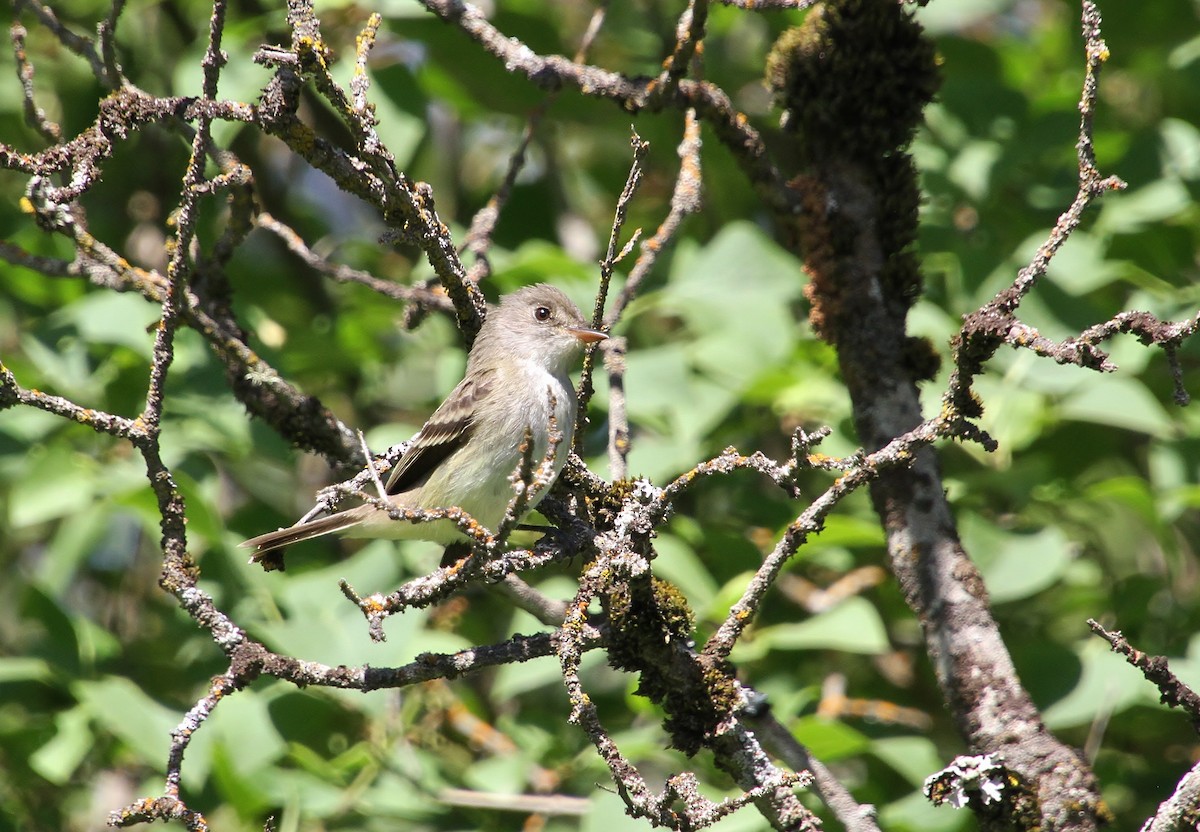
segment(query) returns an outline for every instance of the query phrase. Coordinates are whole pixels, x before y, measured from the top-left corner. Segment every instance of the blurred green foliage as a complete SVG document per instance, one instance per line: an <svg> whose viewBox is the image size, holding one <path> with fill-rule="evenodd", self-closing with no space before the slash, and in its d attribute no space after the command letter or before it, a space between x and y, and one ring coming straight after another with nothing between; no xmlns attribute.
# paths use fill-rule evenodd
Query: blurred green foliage
<svg viewBox="0 0 1200 832"><path fill-rule="evenodd" d="M1142 650L1169 655L1178 674L1199 685L1200 416L1172 403L1170 374L1162 355L1126 338L1111 345L1120 371L1107 377L1005 350L978 383L997 454L952 445L941 450L947 485L968 550L981 566L1016 666L1052 728L1091 755L1119 829L1139 825L1200 753L1185 717L1159 707L1155 690L1086 630L1088 616L1119 628ZM0 651L0 829L92 830L133 797L160 793L170 731L225 665L219 651L157 586L159 522L140 459L128 445L43 413L12 408L0 419ZM597 830L623 824L607 773L567 714L556 662L547 659L438 686L360 696L264 681L222 703L186 753L184 794L219 829L255 829L272 813L282 829L519 829L525 815L452 806L437 799L447 786L502 793L547 789L590 798L586 815L548 818L545 830ZM784 458L794 426L834 428L823 450L841 455L857 447L833 354L807 331L800 266L771 241L762 210L726 151L706 132L705 201L617 330L631 339L626 387L634 426L632 470L661 482L730 444ZM926 191L920 247L928 283L910 324L944 353L958 321L1013 278L1074 194L1077 103L1083 68L1076 5L1052 0L998 0L974 4L932 3L920 12L942 54L945 83L914 148ZM266 645L315 662L390 665L542 628L483 591L387 622L388 643L376 645L335 581L382 591L436 563L433 546L318 542L296 549L287 575L260 573L233 548L242 538L291 521L330 474L244 414L200 337L183 332L170 376L163 443L187 502L189 545L218 604ZM1152 4L1102 3L1110 61L1103 71L1095 147L1102 170L1126 178L1129 190L1105 198L1022 309L1022 318L1057 339L1134 307L1179 320L1197 309L1200 236L1200 40L1194 3L1169 0ZM919 627L890 582L813 616L777 592L735 657L742 679L769 694L776 712L892 830L958 830L968 818L920 798L921 780L961 750L922 652ZM409 436L460 375L464 358L451 323L433 318L411 333L398 328L402 309L362 288L326 282L259 231L238 251L228 269L236 309L258 349L278 371L382 447ZM389 0L371 71L383 138L406 171L433 184L441 214L460 233L499 182L528 112L543 95L412 2ZM552 107L497 230L489 295L548 278L585 302L628 162L629 115L567 90ZM156 307L142 299L0 263L0 357L23 384L130 417L143 407ZM799 506L747 472L698 485L657 543L656 570L685 590L707 635ZM270 140L243 125L221 124L214 133L255 170L258 199L326 256L404 283L430 274L415 250L379 247L380 219ZM158 267L188 149L177 134L151 127L124 141L84 201L94 235L138 263ZM119 23L120 61L132 80L152 93L195 94L209 10L200 0L130 1ZM775 121L760 81L766 49L798 13L751 14L724 7L711 9L704 69L768 135ZM654 707L633 695L634 682L591 656L586 682L619 746L653 778L695 764L716 794L732 786L703 753L691 763L667 749ZM94 120L101 91L85 66L25 14L38 104L72 136ZM865 495L855 495L791 565L791 574L825 586L854 566L885 564L881 534ZM590 60L632 74L656 71L682 5L614 1ZM234 4L220 96L252 101L269 76L249 58L259 44L286 39L282 4ZM539 51L572 54L592 8L547 0L501 0L493 22ZM634 120L653 150L629 227L653 228L667 211L682 116L670 112ZM0 172L0 238L33 253L70 258L69 245L41 233L19 208L24 178ZM844 674L848 695L926 713L925 730L875 718L814 716L824 678ZM317 5L344 80L368 7L333 1ZM25 122L11 53L0 83L0 137L23 151L43 146ZM65 3L59 15L78 32L93 32L106 3ZM601 378L587 447L603 475L605 384ZM485 720L510 741L497 749L464 729L463 713ZM570 597L572 567L537 579L548 594ZM1181 350L1188 386L1200 390L1200 343ZM304 117L336 137L331 112L309 96ZM225 215L207 206L199 243L211 246ZM937 409L944 373L925 387L927 413ZM753 813L739 813L722 830L761 828ZM809 474L804 493L819 494L829 478Z"/></svg>

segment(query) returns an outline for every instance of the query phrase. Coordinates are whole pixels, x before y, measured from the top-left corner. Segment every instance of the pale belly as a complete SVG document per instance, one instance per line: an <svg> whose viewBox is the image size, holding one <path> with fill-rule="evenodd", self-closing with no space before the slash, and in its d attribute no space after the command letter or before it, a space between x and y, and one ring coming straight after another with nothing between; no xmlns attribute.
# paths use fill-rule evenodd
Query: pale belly
<svg viewBox="0 0 1200 832"><path fill-rule="evenodd" d="M520 446L524 438L527 425L547 425L550 397L548 391L527 402L525 407L507 409L503 418L485 420L492 428L485 438L477 433L459 450L440 465L421 486L393 497L393 503L406 508L430 510L458 506L492 533L498 528L514 495L513 477L520 461ZM348 536L399 539L421 539L447 544L466 538L452 521L440 520L424 523L393 521L382 518L380 523L370 522L349 531ZM562 435L553 463L555 479L568 458L573 432L573 395L559 381L540 379L542 391L553 386L557 426ZM546 455L549 443L549 430L534 431L533 464L536 470ZM532 510L550 488L544 488L533 496L527 508Z"/></svg>

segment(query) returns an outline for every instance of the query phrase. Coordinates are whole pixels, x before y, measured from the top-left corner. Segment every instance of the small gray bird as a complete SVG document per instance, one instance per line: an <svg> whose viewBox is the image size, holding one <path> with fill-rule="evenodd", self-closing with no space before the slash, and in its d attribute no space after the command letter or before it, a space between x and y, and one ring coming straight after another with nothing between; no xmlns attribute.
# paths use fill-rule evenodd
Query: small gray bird
<svg viewBox="0 0 1200 832"><path fill-rule="evenodd" d="M554 460L554 477L561 471L571 447L577 404L568 373L586 345L606 339L606 334L588 328L577 306L558 288L538 283L505 296L498 307L491 308L470 352L464 378L427 421L389 475L384 488L390 501L400 508L428 510L458 506L491 531L498 528L513 493L510 479L520 460L520 447L528 428L534 439L533 460L543 459L549 446L551 402L562 439ZM415 523L399 521L371 505L362 505L308 522L253 537L240 545L252 549L251 562L261 561L271 551L325 534L340 533L353 537L430 540L447 545L465 539L450 520ZM531 500L530 510L545 493L545 488Z"/></svg>

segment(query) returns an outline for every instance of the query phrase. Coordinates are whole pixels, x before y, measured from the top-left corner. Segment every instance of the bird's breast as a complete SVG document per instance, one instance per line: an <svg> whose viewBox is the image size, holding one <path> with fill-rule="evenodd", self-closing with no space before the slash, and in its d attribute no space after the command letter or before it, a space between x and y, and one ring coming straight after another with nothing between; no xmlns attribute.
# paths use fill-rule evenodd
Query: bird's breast
<svg viewBox="0 0 1200 832"><path fill-rule="evenodd" d="M540 367L524 367L498 377L486 399L477 403L469 440L431 475L423 490L425 501L445 505L458 505L493 531L501 520L513 493L512 477L520 461L520 449L528 428L534 439L533 458L535 467L541 463L549 447L551 412L555 418L555 428L561 435L554 461L555 477L565 464L572 441L576 406L574 391L567 378L556 376ZM544 490L532 501L531 508L545 494Z"/></svg>

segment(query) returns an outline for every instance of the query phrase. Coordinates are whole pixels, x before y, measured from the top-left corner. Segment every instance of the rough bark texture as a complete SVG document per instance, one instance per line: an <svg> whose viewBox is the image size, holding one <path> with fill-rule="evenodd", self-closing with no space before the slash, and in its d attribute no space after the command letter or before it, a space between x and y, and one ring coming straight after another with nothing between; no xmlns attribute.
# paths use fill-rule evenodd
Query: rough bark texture
<svg viewBox="0 0 1200 832"><path fill-rule="evenodd" d="M791 181L804 208L794 225L797 251L807 262L813 328L837 349L840 368L851 398L856 428L865 450L872 451L923 422L916 383L930 374L929 349L905 334L906 314L922 280L910 249L916 234L917 176L904 150L922 108L937 86L931 49L919 28L895 4L879 0L845 0L824 5L776 45L768 76L787 113L785 136L796 136L795 151L804 172ZM1094 830L1106 816L1093 774L1078 754L1051 735L1020 681L991 612L983 579L963 548L943 488L936 451L928 448L918 452L911 467L886 470L871 486L872 501L886 532L890 563L908 603L922 624L927 649L957 728L974 753L998 752L1014 779L1007 806L993 818L980 811L981 828ZM859 56L887 55L887 62L860 61Z"/></svg>
<svg viewBox="0 0 1200 832"><path fill-rule="evenodd" d="M1058 741L1043 725L1038 711L1020 682L990 609L986 590L976 567L962 547L944 490L935 450L922 450L911 468L885 471L869 490L886 532L891 565L908 603L921 622L928 652L958 728L974 753L1000 752L1007 766L1032 784L1043 815L1053 829L1094 829L1102 811L1094 776L1076 752ZM840 366L852 400L857 431L864 447L873 450L922 422L917 387L905 362L905 320L887 309L888 294L879 277L884 257L875 234L878 206L869 191L845 164L818 165L820 182L839 208L837 222L854 236L852 248L837 260L838 310L826 310L825 326L836 338Z"/></svg>

